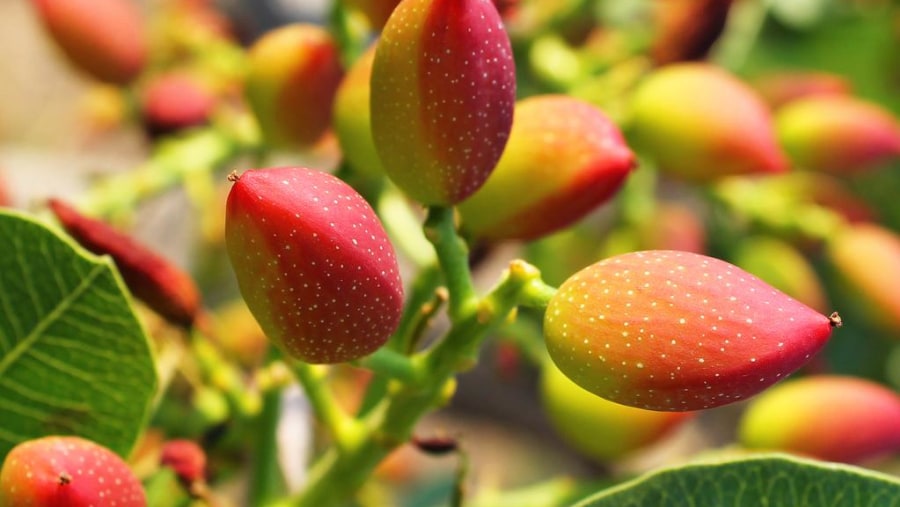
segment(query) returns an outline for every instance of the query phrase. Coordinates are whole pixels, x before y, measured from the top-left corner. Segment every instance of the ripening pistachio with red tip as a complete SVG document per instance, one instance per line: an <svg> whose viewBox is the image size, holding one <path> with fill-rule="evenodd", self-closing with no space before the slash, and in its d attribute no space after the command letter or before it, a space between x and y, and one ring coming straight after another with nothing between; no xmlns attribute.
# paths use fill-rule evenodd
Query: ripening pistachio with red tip
<svg viewBox="0 0 900 507"><path fill-rule="evenodd" d="M541 401L552 425L564 440L577 450L599 461L615 460L660 441L693 417L694 412L669 412L645 410L612 402L595 395L576 384L552 364L548 362L542 369L541 382Z"/></svg>
<svg viewBox="0 0 900 507"><path fill-rule="evenodd" d="M182 439L167 440L163 445L160 456L160 465L171 468L182 483L189 486L196 483L206 481L207 454L201 446L192 440Z"/></svg>
<svg viewBox="0 0 900 507"><path fill-rule="evenodd" d="M900 286L900 234L877 224L858 223L839 230L826 244L826 259L849 294L853 294L848 303L858 305L858 310L875 324L895 334L900 333L900 298L897 291Z"/></svg>
<svg viewBox="0 0 900 507"><path fill-rule="evenodd" d="M128 0L32 0L45 27L56 44L77 68L98 80L112 84L123 85L132 82L143 70L148 56L148 44L145 37L142 16L135 2Z"/></svg>
<svg viewBox="0 0 900 507"><path fill-rule="evenodd" d="M665 66L649 75L638 87L631 99L630 135L638 149L645 151L658 165L661 171L674 177L693 182L708 182L724 176L757 173L778 173L787 170L787 163L777 143L772 118L766 106L753 89L723 69L704 63L686 63Z"/></svg>
<svg viewBox="0 0 900 507"><path fill-rule="evenodd" d="M156 76L146 85L141 96L141 107L144 126L151 136L155 136L168 134L207 123L215 107L215 97L199 80L187 74L170 73Z"/></svg>
<svg viewBox="0 0 900 507"><path fill-rule="evenodd" d="M503 155L484 186L459 206L463 228L474 237L491 240L515 239L532 240L568 226L611 198L619 189L635 165L635 158L614 123L602 112L590 104L580 100L560 95L547 95L528 98L517 104L512 130Z"/></svg>
<svg viewBox="0 0 900 507"><path fill-rule="evenodd" d="M545 314L544 335L552 360L569 378L589 391L617 403L654 410L683 411L703 409L727 404L752 396L795 371L823 347L840 318L825 316L766 284L754 276L724 261L693 253L674 251L643 251L614 256L587 267L564 282L549 303Z"/></svg>
<svg viewBox="0 0 900 507"><path fill-rule="evenodd" d="M390 17L378 43L371 78L371 121L375 146L387 173L394 183L410 196L427 205L453 205L465 199L484 184L502 154L511 128L515 98L515 67L510 42L495 6L490 0L402 0Z"/></svg>
<svg viewBox="0 0 900 507"><path fill-rule="evenodd" d="M319 26L308 24L294 24L271 30L255 42L249 50L245 94L266 141L272 147L283 149L308 149L314 146L329 129L335 93L344 74L337 45L329 33Z"/></svg>
<svg viewBox="0 0 900 507"><path fill-rule="evenodd" d="M747 448L792 452L823 460L853 463L858 463L885 457L900 451L900 395L886 387L871 381L855 377L832 375L818 375L790 381L778 385L751 401L740 422L739 440Z"/></svg>
<svg viewBox="0 0 900 507"><path fill-rule="evenodd" d="M312 363L336 363L358 359L378 349L396 329L402 311L403 292L394 251L378 218L363 198L346 183L327 173L296 167L282 167L248 171L232 178L234 182L226 203L226 246L243 298L268 338L293 357Z"/></svg>
<svg viewBox="0 0 900 507"><path fill-rule="evenodd" d="M900 157L900 123L890 112L878 105L848 96L831 95L800 99L790 103L777 112L776 121L779 139L795 166L799 168L838 174L851 174L873 168Z"/></svg>
<svg viewBox="0 0 900 507"><path fill-rule="evenodd" d="M147 503L141 484L124 461L110 450L94 442L76 436L49 436L20 443L7 454L0 473L0 507L85 507L98 506L145 507Z"/></svg>
<svg viewBox="0 0 900 507"><path fill-rule="evenodd" d="M370 106L370 82L376 46L373 45L356 60L345 75L338 89L334 102L333 127L343 155L353 169L370 176L380 176L385 174L372 137Z"/></svg>
<svg viewBox="0 0 900 507"><path fill-rule="evenodd" d="M683 61L703 60L724 30L732 4L732 0L669 0L652 4L655 24L655 35L650 53L657 66Z"/></svg>

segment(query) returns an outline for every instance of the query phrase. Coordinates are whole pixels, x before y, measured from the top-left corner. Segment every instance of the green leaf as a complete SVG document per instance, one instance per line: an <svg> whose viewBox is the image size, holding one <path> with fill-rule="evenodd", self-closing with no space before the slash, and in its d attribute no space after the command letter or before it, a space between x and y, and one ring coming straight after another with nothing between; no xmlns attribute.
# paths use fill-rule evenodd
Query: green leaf
<svg viewBox="0 0 900 507"><path fill-rule="evenodd" d="M900 507L900 479L857 467L798 458L780 454L762 454L755 456L693 464L657 471L607 490L578 503L576 507L677 507L750 507L760 506L785 507Z"/></svg>
<svg viewBox="0 0 900 507"><path fill-rule="evenodd" d="M0 210L0 375L0 462L18 442L51 434L72 434L84 437L106 446L122 456L127 456L145 422L151 400L156 390L156 373L149 341L130 304L128 294L111 260L91 255L63 235L22 214Z"/></svg>

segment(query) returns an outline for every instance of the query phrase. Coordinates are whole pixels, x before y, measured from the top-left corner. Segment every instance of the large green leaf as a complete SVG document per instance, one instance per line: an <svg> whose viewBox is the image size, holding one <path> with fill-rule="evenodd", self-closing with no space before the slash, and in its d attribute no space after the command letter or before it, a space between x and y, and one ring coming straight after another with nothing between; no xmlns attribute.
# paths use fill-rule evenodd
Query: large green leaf
<svg viewBox="0 0 900 507"><path fill-rule="evenodd" d="M804 459L778 454L764 454L750 457L692 464L654 472L600 493L577 504L577 507L760 507L900 507L900 479L856 467Z"/></svg>
<svg viewBox="0 0 900 507"><path fill-rule="evenodd" d="M63 235L22 214L0 211L0 462L14 445L24 440L50 434L75 434L95 441L124 456L129 452L145 422L150 403L156 388L156 373L148 339L130 304L128 294L110 259L97 257L85 251Z"/></svg>

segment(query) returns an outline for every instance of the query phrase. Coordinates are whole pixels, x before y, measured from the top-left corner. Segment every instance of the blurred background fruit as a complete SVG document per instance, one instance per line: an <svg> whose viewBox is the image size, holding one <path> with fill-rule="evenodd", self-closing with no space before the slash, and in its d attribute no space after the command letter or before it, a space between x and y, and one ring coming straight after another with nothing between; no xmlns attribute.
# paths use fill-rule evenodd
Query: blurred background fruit
<svg viewBox="0 0 900 507"><path fill-rule="evenodd" d="M142 72L148 58L148 52L143 15L137 4L129 0L32 0L33 4L57 46L78 69L100 81L122 85L131 82Z"/></svg>
<svg viewBox="0 0 900 507"><path fill-rule="evenodd" d="M900 422L900 395L881 385L854 377L819 375L785 382L762 394L750 402L740 424L739 433L740 442L748 448L785 451L825 460L856 463L890 456L900 450L900 434L896 430Z"/></svg>
<svg viewBox="0 0 900 507"><path fill-rule="evenodd" d="M604 462L618 459L652 445L667 437L681 425L690 420L695 414L691 412L663 412L646 410L618 404L599 397L577 385L548 361L542 369L541 384L541 400L550 420L563 439L579 451L596 460Z"/></svg>
<svg viewBox="0 0 900 507"><path fill-rule="evenodd" d="M321 27L309 24L292 24L268 32L251 46L248 53L249 63L246 85L246 96L267 143L278 149L298 150L309 149L319 142L330 128L333 103L343 72L337 45L330 34Z"/></svg>
<svg viewBox="0 0 900 507"><path fill-rule="evenodd" d="M778 173L787 170L786 161L776 141L774 127L768 109L754 90L727 71L709 64L693 63L670 65L653 72L640 84L632 98L631 111L627 132L637 148L646 151L665 174L692 182L704 182L730 175L753 173Z"/></svg>

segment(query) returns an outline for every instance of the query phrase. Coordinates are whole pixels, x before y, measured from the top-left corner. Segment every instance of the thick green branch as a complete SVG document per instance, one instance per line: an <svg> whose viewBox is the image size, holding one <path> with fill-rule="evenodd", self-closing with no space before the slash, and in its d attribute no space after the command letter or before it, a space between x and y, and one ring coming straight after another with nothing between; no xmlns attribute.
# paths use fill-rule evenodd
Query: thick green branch
<svg viewBox="0 0 900 507"><path fill-rule="evenodd" d="M302 386L317 418L330 432L338 448L349 448L353 446L360 430L355 419L349 416L337 403L335 398L329 390L326 381L327 367L316 366L300 361L288 359L290 368Z"/></svg>
<svg viewBox="0 0 900 507"><path fill-rule="evenodd" d="M280 505L328 507L341 504L361 487L377 464L392 450L409 439L416 423L424 414L446 402L456 374L472 365L480 346L491 331L503 323L508 316L524 299L529 300L540 272L523 261L513 261L497 287L485 297L460 309L460 314L447 335L432 348L413 357L414 365L419 371L419 381L413 382L392 381L387 389L388 396L372 409L362 421L362 433L350 446L332 448L319 460L313 470L307 487L300 496Z"/></svg>
<svg viewBox="0 0 900 507"><path fill-rule="evenodd" d="M468 262L468 247L463 239L457 234L454 219L454 212L452 208L435 206L428 209L428 216L425 223L425 235L435 248L441 268L444 273L449 293L449 313L452 321L456 321L460 319L465 311L477 302L477 298Z"/></svg>
<svg viewBox="0 0 900 507"><path fill-rule="evenodd" d="M94 216L105 216L131 211L144 199L154 196L183 184L192 178L209 176L214 171L243 154L256 149L251 140L235 132L227 132L211 127L186 133L181 137L168 139L159 143L148 161L135 169L114 175L97 183L83 199L82 208L87 214Z"/></svg>

